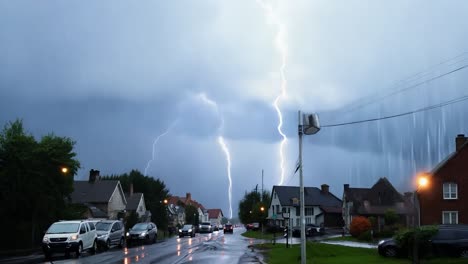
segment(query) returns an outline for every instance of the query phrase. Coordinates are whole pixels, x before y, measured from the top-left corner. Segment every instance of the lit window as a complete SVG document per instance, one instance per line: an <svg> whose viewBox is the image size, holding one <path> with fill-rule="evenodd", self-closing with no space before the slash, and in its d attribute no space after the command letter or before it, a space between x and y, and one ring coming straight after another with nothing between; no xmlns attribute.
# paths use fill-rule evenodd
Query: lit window
<svg viewBox="0 0 468 264"><path fill-rule="evenodd" d="M443 186L443 198L446 199L457 199L457 184L455 183L444 183Z"/></svg>
<svg viewBox="0 0 468 264"><path fill-rule="evenodd" d="M458 211L443 211L442 216L442 224L458 224Z"/></svg>

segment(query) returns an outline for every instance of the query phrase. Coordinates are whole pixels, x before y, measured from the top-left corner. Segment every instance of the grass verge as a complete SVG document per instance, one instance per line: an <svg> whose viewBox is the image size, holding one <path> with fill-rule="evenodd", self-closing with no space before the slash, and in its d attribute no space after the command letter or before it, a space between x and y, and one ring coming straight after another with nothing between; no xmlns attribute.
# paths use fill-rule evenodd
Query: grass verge
<svg viewBox="0 0 468 264"><path fill-rule="evenodd" d="M250 230L243 233L242 232L242 236L250 238L260 239L271 240L273 239L273 234L271 233L263 233L260 231L254 231ZM282 237L281 234L277 233L276 236L277 239Z"/></svg>
<svg viewBox="0 0 468 264"><path fill-rule="evenodd" d="M355 264L367 263L390 264L408 264L412 262L407 259L386 258L379 255L378 254L376 249L356 248L318 243L307 243L307 262L317 264ZM278 244L274 245L270 244L262 244L255 247L261 250L265 250L265 261L270 264L291 263L300 263L300 245L295 245L291 248L285 248L284 244ZM467 263L466 259L448 258L436 258L428 260L425 259L420 261L421 264L439 264L437 263L458 264Z"/></svg>

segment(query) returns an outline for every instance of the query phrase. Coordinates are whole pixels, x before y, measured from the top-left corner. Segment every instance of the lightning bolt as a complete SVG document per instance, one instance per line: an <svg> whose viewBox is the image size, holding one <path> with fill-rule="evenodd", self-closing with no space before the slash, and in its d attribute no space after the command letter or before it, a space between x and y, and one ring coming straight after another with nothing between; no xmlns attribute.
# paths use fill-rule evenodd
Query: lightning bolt
<svg viewBox="0 0 468 264"><path fill-rule="evenodd" d="M172 128L177 122L177 120L176 120L167 128L165 132L164 132L158 136L157 136L153 142L152 149L152 158L148 161L144 171L144 175L148 177L147 172L151 164L155 159L155 150L156 146L159 141L163 136L167 135Z"/></svg>
<svg viewBox="0 0 468 264"><path fill-rule="evenodd" d="M279 185L283 185L285 176L285 158L284 149L287 143L287 138L282 130L283 122L283 116L281 110L279 106L281 100L285 99L287 95L287 82L285 73L287 58L286 32L286 28L274 11L271 3L266 3L261 0L256 0L264 10L267 18L275 25L278 29L275 39L276 48L281 57L280 76L281 80L280 93L276 98L273 103L273 105L277 113L279 122L278 123L277 129L282 138L279 149L280 162L280 166L281 172Z"/></svg>
<svg viewBox="0 0 468 264"><path fill-rule="evenodd" d="M221 123L218 129L218 133L220 134L217 141L225 155L226 160L227 164L227 174L229 182L228 193L229 204L230 214L230 218L231 220L233 215L232 208L232 187L231 164L231 155L224 138L222 135L225 121L220 111L219 110L218 104L214 101L210 99L203 93L202 93L198 95L198 98L206 104L213 108L216 113L219 117L221 121Z"/></svg>

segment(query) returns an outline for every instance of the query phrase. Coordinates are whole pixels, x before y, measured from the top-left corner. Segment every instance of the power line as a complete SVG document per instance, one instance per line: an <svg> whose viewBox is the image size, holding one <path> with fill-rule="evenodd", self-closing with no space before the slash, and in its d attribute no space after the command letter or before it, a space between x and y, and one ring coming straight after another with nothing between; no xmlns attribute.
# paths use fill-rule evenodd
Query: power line
<svg viewBox="0 0 468 264"><path fill-rule="evenodd" d="M420 112L426 111L437 108L444 107L444 106L468 100L468 95L466 95L461 97L450 100L439 104L426 107L422 108L412 111L402 113L383 117L377 118L368 119L356 121L340 123L327 125L323 125L322 128L333 127L348 125L363 123L376 121L394 118L412 114Z"/></svg>
<svg viewBox="0 0 468 264"><path fill-rule="evenodd" d="M463 53L434 65L431 66L425 70L412 75L406 77L399 81L395 82L396 83L390 87L398 88L411 83L422 79L427 76L431 75L437 68L439 68L448 63L450 63L447 67L453 66L458 64L463 63L464 65L454 70L451 70L437 76L421 82L399 90L391 92L391 93L382 97L379 97L380 94L369 95L355 101L355 102L349 104L349 110L346 110L346 112L354 111L370 104L375 103L375 101L384 99L388 97L402 92L419 86L423 84L443 77L452 73L468 67L468 64L466 64L467 56L468 52L463 52ZM364 101L360 105L358 101ZM354 107L351 106L354 104Z"/></svg>

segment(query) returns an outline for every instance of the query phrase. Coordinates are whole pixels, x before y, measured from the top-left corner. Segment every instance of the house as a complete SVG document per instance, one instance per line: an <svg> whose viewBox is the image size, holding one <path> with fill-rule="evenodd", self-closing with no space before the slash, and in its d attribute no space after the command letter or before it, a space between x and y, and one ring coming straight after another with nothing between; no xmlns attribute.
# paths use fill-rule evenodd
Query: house
<svg viewBox="0 0 468 264"><path fill-rule="evenodd" d="M130 184L130 188L128 193L126 195L127 204L126 207L126 214L129 215L133 212L135 212L138 216L139 220L143 222L147 221L151 221L151 212L146 209L146 207L144 199L144 194L142 193L134 193L133 190L133 184Z"/></svg>
<svg viewBox="0 0 468 264"><path fill-rule="evenodd" d="M208 214L208 220L211 224L212 225L217 226L221 225L223 216L222 210L220 209L209 209L207 210Z"/></svg>
<svg viewBox="0 0 468 264"><path fill-rule="evenodd" d="M343 211L343 216L346 227L350 227L353 217L358 216L375 217L376 219L378 229L381 230L381 229L385 223L384 219L385 213L389 210L393 210L400 218L399 222L408 226L412 220L414 206L411 202L412 198L411 193L403 195L398 192L388 180L387 178L383 177L378 180L371 188L350 188L348 184L344 184L343 199L342 209Z"/></svg>
<svg viewBox="0 0 468 264"><path fill-rule="evenodd" d="M119 181L100 181L99 170L91 170L88 181L74 181L73 186L73 191L70 196L72 204L83 204L89 208L88 215L85 217L100 218L119 219L124 217L127 203L122 187Z"/></svg>
<svg viewBox="0 0 468 264"><path fill-rule="evenodd" d="M305 220L306 224L312 224L321 225L329 227L333 227L338 226L340 221L342 221L341 210L342 201L329 191L329 185L323 184L320 189L316 187L305 187L304 192L305 204L304 202L305 212ZM300 196L299 187L293 186L273 186L271 197L271 203L268 210L268 219L270 224L285 226L300 226ZM290 218L283 218L283 213L287 213Z"/></svg>
<svg viewBox="0 0 468 264"><path fill-rule="evenodd" d="M184 197L173 196L169 197L168 201L168 205L173 205L182 206L184 207L188 205L195 206L193 207L197 208L197 211L199 218L199 223L209 221L208 217L208 213L204 206L200 203L193 199L192 198L191 193L186 193L186 196Z"/></svg>
<svg viewBox="0 0 468 264"><path fill-rule="evenodd" d="M425 188L418 189L418 196L420 209L421 225L442 224L468 224L468 138L462 134L456 137L455 142L455 151L437 165L430 173L429 185Z"/></svg>

